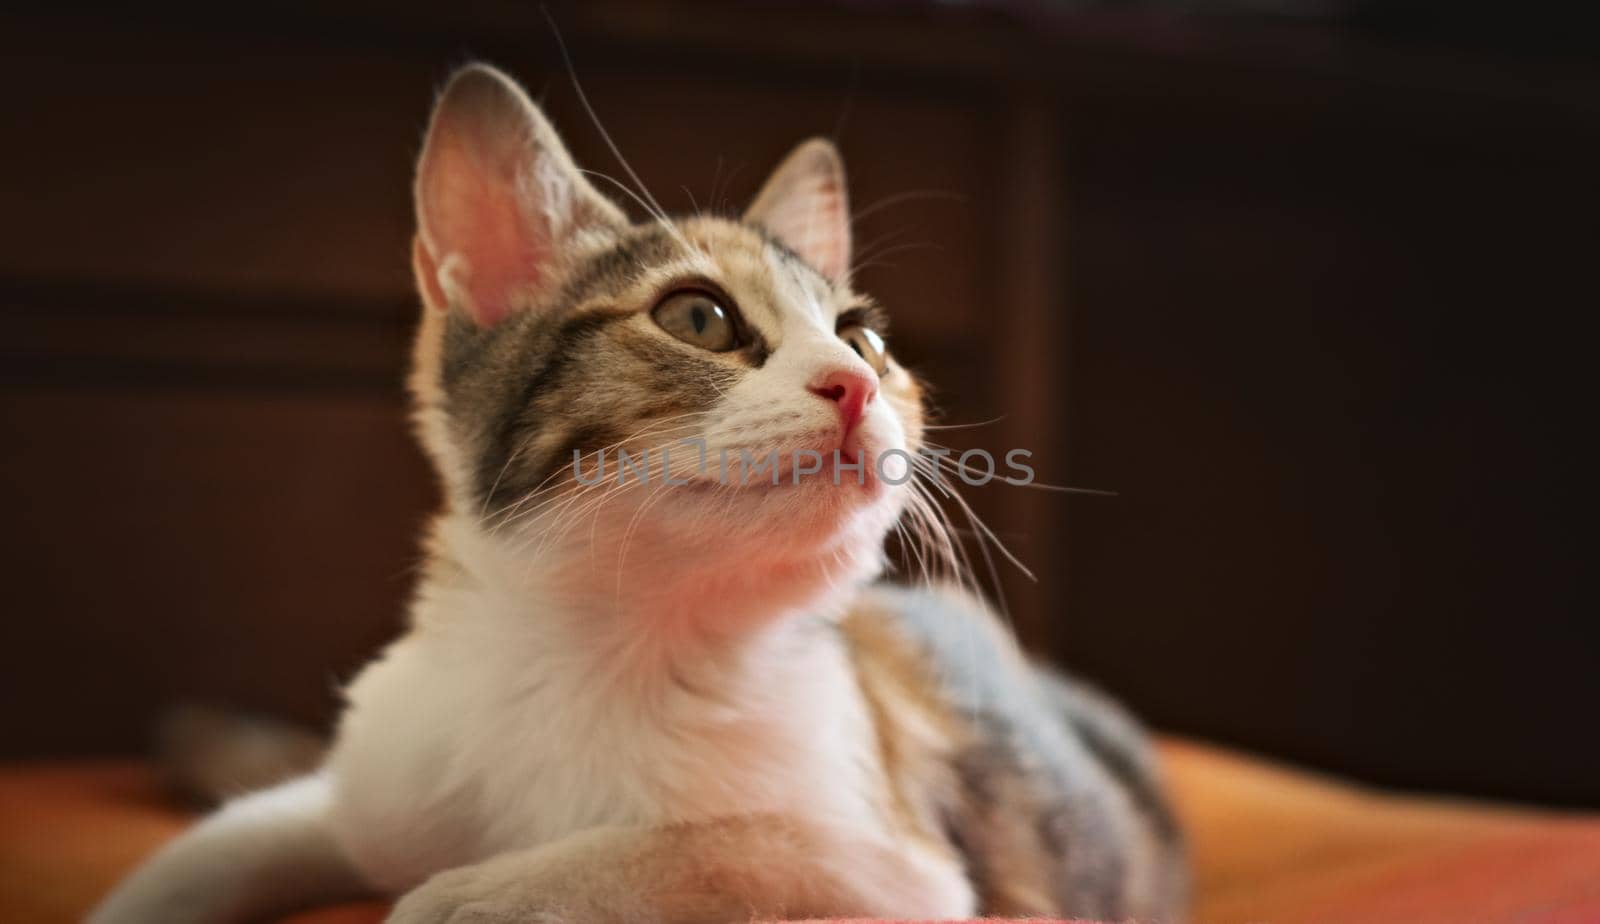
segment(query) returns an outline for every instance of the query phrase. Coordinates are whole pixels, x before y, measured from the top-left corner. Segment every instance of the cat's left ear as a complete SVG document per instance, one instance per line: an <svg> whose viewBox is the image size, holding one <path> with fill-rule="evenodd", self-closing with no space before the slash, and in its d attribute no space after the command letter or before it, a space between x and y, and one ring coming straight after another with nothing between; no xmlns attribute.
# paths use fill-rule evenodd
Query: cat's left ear
<svg viewBox="0 0 1600 924"><path fill-rule="evenodd" d="M851 231L844 170L841 157L833 144L825 139L815 138L800 144L776 169L744 216L744 220L763 227L829 279L840 282L848 273L851 259Z"/></svg>
<svg viewBox="0 0 1600 924"><path fill-rule="evenodd" d="M626 215L597 192L579 170L544 115L511 78L487 65L473 64L454 74L436 104L417 172L415 192L418 232L413 252L416 272L425 301L433 308L463 310L480 326L488 327L537 299L560 270L574 235L590 229L626 226Z"/></svg>

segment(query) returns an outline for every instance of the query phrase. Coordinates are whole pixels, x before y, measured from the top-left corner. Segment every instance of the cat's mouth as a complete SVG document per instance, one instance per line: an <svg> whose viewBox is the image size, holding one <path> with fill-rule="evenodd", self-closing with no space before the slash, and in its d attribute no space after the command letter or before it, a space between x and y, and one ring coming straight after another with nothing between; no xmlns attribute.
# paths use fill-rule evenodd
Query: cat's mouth
<svg viewBox="0 0 1600 924"><path fill-rule="evenodd" d="M856 430L840 443L833 438L819 445L805 445L785 451L767 450L759 454L747 450L731 452L716 459L710 467L690 480L688 487L701 491L792 492L796 491L837 492L840 497L855 499L876 497L897 481L894 475L885 472L885 460L864 441ZM895 468L890 459L887 468Z"/></svg>

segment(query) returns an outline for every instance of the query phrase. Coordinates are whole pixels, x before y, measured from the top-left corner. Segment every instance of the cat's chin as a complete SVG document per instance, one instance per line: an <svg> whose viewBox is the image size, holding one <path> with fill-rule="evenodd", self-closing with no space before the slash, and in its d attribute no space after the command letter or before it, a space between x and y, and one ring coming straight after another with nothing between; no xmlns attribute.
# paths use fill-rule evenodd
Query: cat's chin
<svg viewBox="0 0 1600 924"><path fill-rule="evenodd" d="M745 542L758 543L777 555L794 557L852 555L863 550L876 554L899 512L899 501L891 487L882 484L870 490L854 484L806 483L745 490L721 511L720 530Z"/></svg>

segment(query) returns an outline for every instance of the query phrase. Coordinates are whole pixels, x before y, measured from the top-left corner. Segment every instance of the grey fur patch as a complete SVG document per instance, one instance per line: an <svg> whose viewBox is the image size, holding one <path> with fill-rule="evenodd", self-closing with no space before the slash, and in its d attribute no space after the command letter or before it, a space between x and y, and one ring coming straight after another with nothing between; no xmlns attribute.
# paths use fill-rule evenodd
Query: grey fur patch
<svg viewBox="0 0 1600 924"><path fill-rule="evenodd" d="M924 649L935 666L956 718L969 720L976 743L956 757L955 766L967 805L948 811L956 845L984 843L985 830L1006 812L1031 813L1029 824L1038 850L1053 859L1059 912L1074 917L1117 919L1135 912L1130 873L1135 865L1161 864L1161 879L1173 883L1167 903L1181 907L1185 874L1182 838L1159 784L1148 739L1126 714L1104 697L1059 676L1025 665L1022 671L1005 669L1005 665L1022 663L986 627L974 624L974 615L946 597L924 591L883 586L873 589L873 595L896 613L909 636ZM1162 847L1151 857L1142 841L1126 839L1128 828L1113 816L1130 804L1137 813L1132 829L1144 827ZM984 858L967 853L975 887L1006 872L984 868ZM1023 793L1028 805L1006 805ZM1122 788L1128 801L1116 797L1109 787Z"/></svg>
<svg viewBox="0 0 1600 924"><path fill-rule="evenodd" d="M1037 670L1041 691L1069 721L1085 744L1126 789L1165 842L1181 843L1181 832L1177 819L1164 795L1145 731L1128 711L1099 689L1053 668L1040 666Z"/></svg>
<svg viewBox="0 0 1600 924"><path fill-rule="evenodd" d="M613 246L588 259L564 286L556 301L560 304L574 305L596 297L614 297L636 283L648 270L650 266L664 262L680 252L681 244L664 229L657 225L648 225L632 229Z"/></svg>

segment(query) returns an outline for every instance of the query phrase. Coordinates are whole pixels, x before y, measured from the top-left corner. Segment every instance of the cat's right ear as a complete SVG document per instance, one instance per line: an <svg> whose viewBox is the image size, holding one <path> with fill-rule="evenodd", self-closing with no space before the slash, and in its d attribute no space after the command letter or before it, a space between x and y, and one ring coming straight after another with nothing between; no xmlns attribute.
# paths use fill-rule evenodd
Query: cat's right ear
<svg viewBox="0 0 1600 924"><path fill-rule="evenodd" d="M544 115L511 78L489 66L474 63L452 76L435 106L416 177L415 197L418 231L413 250L414 266L422 296L431 309L464 311L481 326L490 326L538 299L542 288L557 271L573 235L589 229L626 226L627 217L584 178Z"/></svg>

